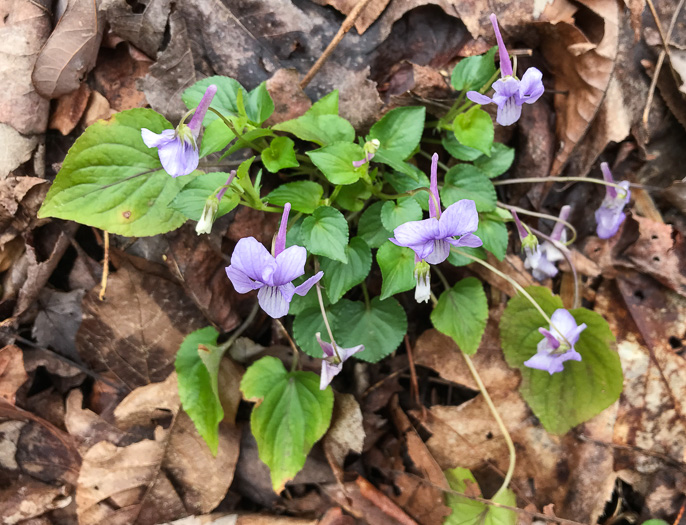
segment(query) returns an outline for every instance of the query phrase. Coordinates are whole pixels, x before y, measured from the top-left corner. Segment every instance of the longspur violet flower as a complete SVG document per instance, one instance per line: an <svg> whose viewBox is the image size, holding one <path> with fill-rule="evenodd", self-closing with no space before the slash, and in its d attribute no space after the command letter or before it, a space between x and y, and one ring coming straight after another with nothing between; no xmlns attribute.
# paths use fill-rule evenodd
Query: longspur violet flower
<svg viewBox="0 0 686 525"><path fill-rule="evenodd" d="M539 246L538 239L521 222L515 210L511 211L517 228L525 255L525 268L531 270L533 277L539 281L554 277L559 272L555 264L564 257L561 251L556 247L554 243L546 240ZM550 236L550 240L564 242L566 241L566 235L563 222L556 222L555 226ZM564 206L561 210L559 218L566 221L571 208L570 206Z"/></svg>
<svg viewBox="0 0 686 525"><path fill-rule="evenodd" d="M544 336L537 346L537 353L532 357L523 363L527 367L547 371L550 375L563 371L564 367L563 363L570 360L581 361L581 355L575 350L574 346L578 341L580 335L588 326L584 323L578 326L572 314L564 309L557 309L551 316L552 323L549 329L541 327L538 331Z"/></svg>
<svg viewBox="0 0 686 525"><path fill-rule="evenodd" d="M288 216L291 207L290 203L286 203L278 233L274 243L273 255L258 241L252 237L243 238L239 240L232 254L230 264L226 269L227 275L238 293L245 293L258 289L258 302L262 309L273 318L280 318L287 314L294 294L304 296L323 276L322 270L296 287L292 281L303 275L307 252L305 248L297 245L285 248Z"/></svg>
<svg viewBox="0 0 686 525"><path fill-rule="evenodd" d="M322 362L322 366L320 384L320 390L324 390L330 383L335 375L341 372L344 363L348 358L364 349L364 345L360 345L350 348L343 348L339 346L333 340L331 344L322 340L319 332L315 334L318 343L322 349L324 356Z"/></svg>
<svg viewBox="0 0 686 525"><path fill-rule="evenodd" d="M411 248L415 253L415 277L417 284L415 292L415 299L419 302L427 302L430 297L430 277L429 264L440 264L448 258L451 245L457 247L478 247L482 245L481 239L474 234L478 226L478 214L473 200L463 199L451 205L441 213L440 200L437 181L437 173L438 155L434 154L432 158L430 186L429 213L431 218L423 220L407 222L395 228L393 237L388 240L399 246Z"/></svg>
<svg viewBox="0 0 686 525"><path fill-rule="evenodd" d="M158 134L146 128L141 129L141 133L144 143L150 148L157 148L160 161L166 172L173 177L183 176L191 173L197 168L199 161L198 139L202 122L217 90L217 85L211 85L207 88L188 125L182 121L175 129L167 129Z"/></svg>
<svg viewBox="0 0 686 525"><path fill-rule="evenodd" d="M625 205L629 202L631 194L629 187L631 182L622 180L619 184L620 188L613 186L606 186L606 195L600 207L595 213L595 217L597 224L597 234L600 239L607 239L613 237L617 232L620 226L624 221L626 217L624 210ZM607 163L603 162L601 165L601 171L606 182L614 183L614 179Z"/></svg>
<svg viewBox="0 0 686 525"><path fill-rule="evenodd" d="M538 100L544 91L541 71L534 67L528 68L520 81L514 74L511 61L500 32L495 14L491 14L490 19L493 26L498 45L501 74L501 78L493 83L494 94L492 98L475 91L469 91L466 96L471 101L481 105L494 103L498 106L496 120L501 126L508 126L518 121L521 115L521 108L524 103L531 104Z"/></svg>

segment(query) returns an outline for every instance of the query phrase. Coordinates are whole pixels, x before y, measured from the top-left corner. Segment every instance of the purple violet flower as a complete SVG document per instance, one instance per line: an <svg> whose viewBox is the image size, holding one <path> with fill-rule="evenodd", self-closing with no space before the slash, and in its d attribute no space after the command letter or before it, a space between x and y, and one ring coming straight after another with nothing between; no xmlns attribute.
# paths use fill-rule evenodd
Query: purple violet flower
<svg viewBox="0 0 686 525"><path fill-rule="evenodd" d="M501 78L493 83L494 94L492 98L475 91L469 91L466 96L471 101L481 105L494 103L498 106L496 121L502 126L508 126L518 121L521 115L521 108L524 103L531 104L538 100L544 91L541 71L534 67L528 68L520 81L514 74L511 61L500 32L495 14L491 14L490 19L493 26L498 45L501 74Z"/></svg>
<svg viewBox="0 0 686 525"><path fill-rule="evenodd" d="M597 234L600 239L607 239L613 237L617 232L620 226L624 221L626 217L624 210L625 205L629 202L631 194L629 187L630 185L629 181L621 181L619 184L620 188L613 186L606 186L606 195L600 207L595 213L595 217L597 224ZM601 165L601 171L606 182L614 183L614 179L607 163L603 162Z"/></svg>
<svg viewBox="0 0 686 525"><path fill-rule="evenodd" d="M231 257L231 263L226 269L226 273L238 293L246 293L253 290L258 290L258 301L262 309L273 318L280 318L287 314L294 294L304 296L323 276L322 270L296 287L292 284L293 280L303 275L307 252L305 248L295 245L285 249L287 223L291 204L286 203L278 233L274 245L273 255L269 253L265 247L253 237L242 238L238 242Z"/></svg>
<svg viewBox="0 0 686 525"><path fill-rule="evenodd" d="M559 248L552 242L548 240L544 240L539 249L540 256L539 260L530 259L525 259L525 267L531 270L533 277L539 281L543 281L547 278L551 278L557 275L558 271L555 265L558 261L562 260L564 256ZM550 236L550 240L565 243L566 241L566 232L564 223L557 221ZM566 205L561 208L559 219L566 221L569 216L571 207Z"/></svg>
<svg viewBox="0 0 686 525"><path fill-rule="evenodd" d="M140 131L144 142L149 148L157 148L160 161L166 172L173 177L183 176L192 173L197 167L199 162L198 139L202 122L214 96L217 91L217 85L209 85L206 90L200 102L196 108L190 122L187 126L183 121L174 129L167 129L158 134L144 128Z"/></svg>
<svg viewBox="0 0 686 525"><path fill-rule="evenodd" d="M578 326L572 314L564 309L557 309L551 316L552 323L549 329L541 327L538 331L545 337L537 344L537 353L529 359L523 363L526 367L547 371L551 375L557 372L562 372L564 368L563 363L568 360L581 361L581 356L573 347L578 341L580 335L588 326L584 323Z"/></svg>
<svg viewBox="0 0 686 525"><path fill-rule="evenodd" d="M399 246L411 248L415 253L415 277L417 281L415 297L418 302L427 302L430 296L430 283L429 264L439 264L448 258L451 245L457 247L478 247L482 245L481 239L474 234L478 226L478 215L474 201L466 199L461 200L451 205L441 213L440 198L438 191L437 176L438 155L434 154L432 158L430 190L432 196L429 200L429 219L407 222L394 229L394 237L388 240Z"/></svg>
<svg viewBox="0 0 686 525"><path fill-rule="evenodd" d="M343 348L339 346L334 342L330 343L322 341L319 332L315 334L317 341L322 349L324 356L322 363L322 367L320 385L320 390L324 390L330 383L335 375L341 372L344 363L348 358L364 349L364 345L360 345L350 348Z"/></svg>

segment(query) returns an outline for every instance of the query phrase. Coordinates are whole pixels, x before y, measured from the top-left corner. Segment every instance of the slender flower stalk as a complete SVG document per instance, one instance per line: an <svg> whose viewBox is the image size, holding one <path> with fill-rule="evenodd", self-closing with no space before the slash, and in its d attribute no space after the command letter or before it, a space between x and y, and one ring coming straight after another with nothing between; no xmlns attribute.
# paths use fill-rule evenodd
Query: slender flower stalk
<svg viewBox="0 0 686 525"><path fill-rule="evenodd" d="M474 234L478 226L478 215L474 201L466 199L460 200L441 212L440 197L438 192L437 175L438 155L434 154L432 158L430 188L431 197L429 201L429 219L407 222L394 229L394 237L389 240L399 246L411 248L415 253L415 277L417 285L415 293L415 297L418 302L427 302L430 297L430 264L440 264L448 258L451 245L457 247L478 247L482 245L481 239Z"/></svg>
<svg viewBox="0 0 686 525"><path fill-rule="evenodd" d="M217 85L210 85L206 90L199 104L194 111L190 122L187 126L182 119L176 129L167 129L158 134L144 127L141 132L144 143L150 148L157 148L160 161L166 172L173 177L183 176L191 173L197 168L199 161L199 149L198 140L203 120L213 98L217 91Z"/></svg>
<svg viewBox="0 0 686 525"><path fill-rule="evenodd" d="M291 205L286 203L278 233L274 242L273 254L269 253L266 248L253 237L241 238L237 244L231 257L231 263L226 269L226 273L238 293L246 293L253 290L258 290L258 301L263 310L274 319L287 315L294 293L303 296L323 277L323 272L319 272L298 286L294 286L292 281L303 275L307 252L305 248L295 245L285 249L287 223Z"/></svg>
<svg viewBox="0 0 686 525"><path fill-rule="evenodd" d="M602 239L608 239L615 235L626 218L624 211L625 205L629 202L631 194L629 187L630 185L629 181L622 181L616 185L611 172L607 163L603 162L601 168L604 180L609 184L606 187L606 195L600 207L595 213L595 217L597 224L597 235Z"/></svg>
<svg viewBox="0 0 686 525"><path fill-rule="evenodd" d="M236 171L232 170L226 183L211 195L207 199L203 209L202 215L196 225L196 234L211 234L212 225L216 218L221 200L229 187L233 179L236 175Z"/></svg>
<svg viewBox="0 0 686 525"><path fill-rule="evenodd" d="M551 325L549 329L542 327L538 330L544 338L537 344L537 353L529 359L523 363L526 367L547 371L550 375L563 371L564 367L563 363L569 360L582 361L581 355L575 350L574 345L578 342L580 335L588 326L584 323L578 326L572 314L564 309L558 309L551 315Z"/></svg>
<svg viewBox="0 0 686 525"><path fill-rule="evenodd" d="M478 104L495 103L498 107L496 121L503 126L508 126L518 121L521 115L521 108L524 103L529 104L536 102L544 92L541 71L534 67L528 68L520 81L514 74L511 61L500 32L495 14L491 14L490 19L493 26L498 45L501 75L501 79L497 80L493 85L495 93L492 98L475 91L470 91L466 94L468 99Z"/></svg>

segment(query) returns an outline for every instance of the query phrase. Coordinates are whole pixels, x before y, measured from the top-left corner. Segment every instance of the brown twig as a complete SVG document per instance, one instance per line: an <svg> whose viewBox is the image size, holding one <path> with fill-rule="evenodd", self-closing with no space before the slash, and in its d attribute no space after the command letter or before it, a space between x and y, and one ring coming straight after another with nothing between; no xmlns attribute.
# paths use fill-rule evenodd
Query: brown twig
<svg viewBox="0 0 686 525"><path fill-rule="evenodd" d="M303 89L308 85L327 59L328 59L345 35L353 26L355 22L363 10L371 0L359 0L347 16L343 22L337 33L324 51L307 73L299 85Z"/></svg>
<svg viewBox="0 0 686 525"><path fill-rule="evenodd" d="M404 339L406 350L408 357L408 361L410 373L410 395L414 398L416 405L422 407L424 406L420 403L417 376L412 353L412 349L407 334L405 334Z"/></svg>
<svg viewBox="0 0 686 525"><path fill-rule="evenodd" d="M642 121L645 126L647 123L657 83L665 57L668 56L670 60L670 66L674 75L669 48L669 40L675 26L678 15L682 8L685 0L680 0L674 12L666 36L664 33L658 16L652 0L647 0L652 15L654 19L663 44L664 49L660 52L649 90L645 108L643 114Z"/></svg>
<svg viewBox="0 0 686 525"><path fill-rule="evenodd" d="M109 271L109 235L107 231L103 231L104 258L103 259L103 269L101 281L101 289L99 293L99 297L100 301L104 300L106 291Z"/></svg>

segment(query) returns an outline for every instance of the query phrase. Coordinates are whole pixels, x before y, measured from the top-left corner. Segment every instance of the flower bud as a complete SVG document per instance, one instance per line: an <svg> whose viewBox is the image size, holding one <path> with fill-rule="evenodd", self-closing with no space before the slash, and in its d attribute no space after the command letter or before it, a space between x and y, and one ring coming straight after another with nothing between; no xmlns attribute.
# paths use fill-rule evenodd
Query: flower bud
<svg viewBox="0 0 686 525"><path fill-rule="evenodd" d="M430 281L430 266L424 259L415 264L415 271L414 273L416 281L415 298L416 302L428 302L431 296Z"/></svg>
<svg viewBox="0 0 686 525"><path fill-rule="evenodd" d="M196 234L210 234L214 220L215 220L218 210L219 202L215 195L211 195L206 201L202 214L196 226Z"/></svg>

